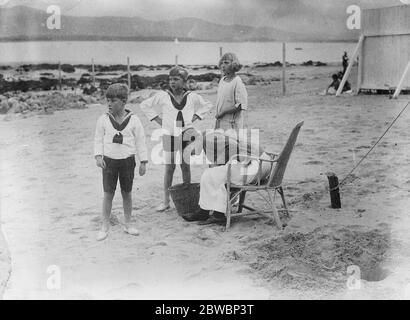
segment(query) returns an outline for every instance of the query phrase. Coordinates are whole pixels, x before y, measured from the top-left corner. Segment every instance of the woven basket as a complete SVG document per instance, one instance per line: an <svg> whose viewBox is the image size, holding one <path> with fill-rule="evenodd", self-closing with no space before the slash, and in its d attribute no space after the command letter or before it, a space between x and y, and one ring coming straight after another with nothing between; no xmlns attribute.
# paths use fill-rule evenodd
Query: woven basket
<svg viewBox="0 0 410 320"><path fill-rule="evenodd" d="M199 204L199 197L200 183L193 183L191 184L180 184L172 186L169 189L171 197L175 205L177 211L179 215L183 217L184 216L196 212L200 209Z"/></svg>

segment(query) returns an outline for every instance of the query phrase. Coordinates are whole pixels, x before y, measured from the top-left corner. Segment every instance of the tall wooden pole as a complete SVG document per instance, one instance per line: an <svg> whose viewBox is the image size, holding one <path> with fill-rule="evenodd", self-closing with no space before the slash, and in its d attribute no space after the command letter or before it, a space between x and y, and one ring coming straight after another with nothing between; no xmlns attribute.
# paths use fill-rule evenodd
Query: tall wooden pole
<svg viewBox="0 0 410 320"><path fill-rule="evenodd" d="M59 82L58 80L59 85L59 89L61 92L62 88L62 83L61 68L61 64L60 60L58 64L58 68Z"/></svg>
<svg viewBox="0 0 410 320"><path fill-rule="evenodd" d="M351 58L347 69L340 84L338 89L336 93L336 96L339 96L341 94L345 84L351 72L354 62L357 58L362 47L362 46L364 39L364 35L362 34L359 39L358 43L354 52Z"/></svg>
<svg viewBox="0 0 410 320"><path fill-rule="evenodd" d="M405 80L410 71L410 61L409 61L404 71L397 87L393 96L393 99L396 99L399 95L401 91Z"/></svg>
<svg viewBox="0 0 410 320"><path fill-rule="evenodd" d="M94 88L95 86L95 69L94 60L92 57L92 81Z"/></svg>
<svg viewBox="0 0 410 320"><path fill-rule="evenodd" d="M178 60L179 46L179 42L177 38L176 37L174 41L175 47L175 66L178 66Z"/></svg>
<svg viewBox="0 0 410 320"><path fill-rule="evenodd" d="M357 85L357 89L356 94L359 94L362 85L363 77L364 60L363 48L364 42L362 42L359 49L358 58L358 74Z"/></svg>
<svg viewBox="0 0 410 320"><path fill-rule="evenodd" d="M283 95L286 95L286 43L284 43L286 42L282 43L282 79L282 91Z"/></svg>
<svg viewBox="0 0 410 320"><path fill-rule="evenodd" d="M128 87L130 91L131 89L131 79L130 64L130 59L131 58L127 57L127 67L128 83Z"/></svg>
<svg viewBox="0 0 410 320"><path fill-rule="evenodd" d="M221 47L223 46L219 47L219 57L221 58L223 54L223 47Z"/></svg>

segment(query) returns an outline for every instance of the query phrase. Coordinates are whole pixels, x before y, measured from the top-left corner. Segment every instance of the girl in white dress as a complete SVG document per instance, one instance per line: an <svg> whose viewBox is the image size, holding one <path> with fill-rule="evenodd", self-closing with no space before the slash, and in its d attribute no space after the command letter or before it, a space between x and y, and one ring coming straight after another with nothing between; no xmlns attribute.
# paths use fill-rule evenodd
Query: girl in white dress
<svg viewBox="0 0 410 320"><path fill-rule="evenodd" d="M240 77L236 74L242 67L238 60L237 56L233 53L225 53L221 58L219 62L219 67L222 72L222 77L219 83L217 95L216 110L216 120L215 129L231 130L232 129L238 132L239 129L243 129L245 125L245 119L244 114L248 107L248 97L246 88Z"/></svg>

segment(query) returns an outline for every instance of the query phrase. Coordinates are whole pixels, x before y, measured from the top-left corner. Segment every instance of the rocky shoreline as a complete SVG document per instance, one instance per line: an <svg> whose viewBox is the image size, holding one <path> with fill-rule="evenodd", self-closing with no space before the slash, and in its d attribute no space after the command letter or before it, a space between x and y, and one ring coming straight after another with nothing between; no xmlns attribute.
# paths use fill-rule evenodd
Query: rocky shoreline
<svg viewBox="0 0 410 320"><path fill-rule="evenodd" d="M6 94L0 96L0 114L12 114L19 113L23 114L37 111L45 114L52 113L56 110L71 109L83 109L88 104L98 103L101 98L97 95L92 96L88 95L71 93L64 93L56 91L51 92L31 92L15 94L6 93Z"/></svg>
<svg viewBox="0 0 410 320"><path fill-rule="evenodd" d="M92 73L92 64L80 64L76 65L43 63L41 64L27 64L16 66L0 66L0 114L23 114L29 112L51 113L55 110L68 109L79 109L84 108L89 104L103 102L105 89L112 83L128 83L127 65L94 65L94 77ZM130 74L131 91L137 91L145 89L165 89L168 85L168 71L174 65L159 65L155 66L139 65L131 65ZM220 73L216 65L193 65L191 66L184 66L190 73L187 85L190 90L211 90L217 87L220 77ZM245 65L239 74L246 86L258 85L267 85L281 80L280 76L264 75L264 70L279 71L282 66L280 60L273 63L255 63L251 65ZM327 65L319 61L307 61L300 65L286 64L288 68L301 67L319 67ZM289 80L295 79L290 72ZM61 69L61 78L59 78L59 69Z"/></svg>
<svg viewBox="0 0 410 320"><path fill-rule="evenodd" d="M112 83L117 82L128 82L127 65L94 65L94 76L92 75L93 69L91 64L78 64L74 65L68 64L57 64L43 63L41 64L26 64L15 66L4 65L0 67L0 94L11 92L45 91L61 89L72 90L85 87L87 91L91 85L104 90ZM162 89L167 82L168 70L174 65L165 64L156 66L148 65L130 65L131 85L131 90L148 89ZM193 65L187 66L181 65L190 71L190 81L197 83L217 82L220 78L220 74L216 65ZM248 70L259 70L265 68L281 68L283 64L279 61L272 63L264 63L260 62L249 65L245 65L242 72L249 78L250 82L255 82ZM300 66L326 66L327 64L319 61L315 62L310 60L299 65ZM293 67L298 65L286 63L288 67Z"/></svg>

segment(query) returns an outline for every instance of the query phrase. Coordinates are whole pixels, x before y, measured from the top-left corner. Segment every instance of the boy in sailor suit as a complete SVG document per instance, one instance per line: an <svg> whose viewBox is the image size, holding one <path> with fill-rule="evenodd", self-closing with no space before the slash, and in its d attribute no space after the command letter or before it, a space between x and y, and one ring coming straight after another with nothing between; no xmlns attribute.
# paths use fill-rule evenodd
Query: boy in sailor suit
<svg viewBox="0 0 410 320"><path fill-rule="evenodd" d="M132 190L134 175L134 170L136 166L135 155L137 155L140 163L139 170L140 177L146 173L147 153L144 130L138 117L124 107L128 98L128 87L124 84L117 83L112 85L107 89L106 96L108 103L108 112L100 116L97 122L94 143L94 154L96 161L96 165L102 169L104 195L102 215L102 227L97 236L97 240L104 240L108 235L112 204L118 180L120 184L123 203L125 221L124 228L124 232L133 235L138 235L138 230L130 225L132 208Z"/></svg>
<svg viewBox="0 0 410 320"><path fill-rule="evenodd" d="M156 211L164 211L170 208L170 194L168 188L171 187L174 173L176 166L176 155L178 151L181 159L180 164L184 183L191 183L190 165L182 159L183 151L190 141L189 138L184 136L186 130L193 127L193 123L197 120L202 120L205 116L213 107L212 103L204 99L196 93L185 89L188 73L184 68L177 66L171 69L169 75L169 82L170 90L161 91L148 99L144 100L140 105L141 109L150 121L154 121L163 128L163 147L165 158L164 197L163 202L157 207ZM155 112L154 107L158 107L161 111L159 114Z"/></svg>

